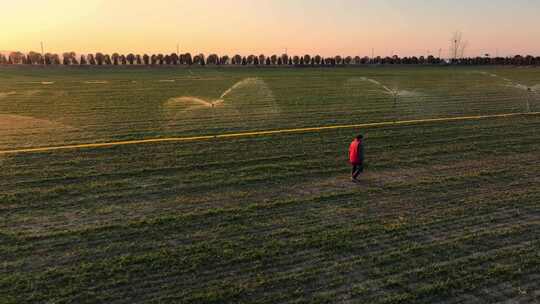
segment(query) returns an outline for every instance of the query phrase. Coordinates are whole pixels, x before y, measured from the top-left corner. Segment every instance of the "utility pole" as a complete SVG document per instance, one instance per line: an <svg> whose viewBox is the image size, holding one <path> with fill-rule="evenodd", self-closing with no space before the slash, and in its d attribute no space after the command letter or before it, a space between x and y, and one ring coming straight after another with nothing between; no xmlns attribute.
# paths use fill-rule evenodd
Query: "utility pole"
<svg viewBox="0 0 540 304"><path fill-rule="evenodd" d="M531 112L531 96L533 92L532 88L529 88L528 86L526 94L527 101L526 108L526 112L529 113Z"/></svg>
<svg viewBox="0 0 540 304"><path fill-rule="evenodd" d="M398 92L395 90L393 90L392 95L393 95L394 103L394 122L398 121L399 116L398 113L397 108L399 96L399 92Z"/></svg>
<svg viewBox="0 0 540 304"><path fill-rule="evenodd" d="M42 41L40 42L41 48L41 53L42 59L42 63L45 64L44 50L44 46Z"/></svg>

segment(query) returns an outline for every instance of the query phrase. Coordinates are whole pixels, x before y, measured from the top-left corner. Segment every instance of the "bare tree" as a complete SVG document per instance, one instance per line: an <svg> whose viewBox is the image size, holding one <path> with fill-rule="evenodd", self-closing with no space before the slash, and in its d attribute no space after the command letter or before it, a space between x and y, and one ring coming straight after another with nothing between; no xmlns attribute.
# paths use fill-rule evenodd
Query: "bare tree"
<svg viewBox="0 0 540 304"><path fill-rule="evenodd" d="M71 64L76 65L80 64L79 63L79 62L77 58L77 54L74 52L70 52L71 56Z"/></svg>
<svg viewBox="0 0 540 304"><path fill-rule="evenodd" d="M97 63L97 65L103 65L105 55L104 57L103 53L97 52L99 53L96 53L94 57Z"/></svg>
<svg viewBox="0 0 540 304"><path fill-rule="evenodd" d="M249 55L247 58L247 64L252 65L255 63L255 59L258 58L254 55Z"/></svg>
<svg viewBox="0 0 540 304"><path fill-rule="evenodd" d="M233 56L232 60L232 64L235 65L240 65L242 62L242 56L241 56L237 54L238 55Z"/></svg>
<svg viewBox="0 0 540 304"><path fill-rule="evenodd" d="M156 57L159 64L159 65L163 65L164 63L164 55L162 54L158 54Z"/></svg>
<svg viewBox="0 0 540 304"><path fill-rule="evenodd" d="M120 55L117 53L113 53L111 57L114 65L118 65L119 63L119 59Z"/></svg>
<svg viewBox="0 0 540 304"><path fill-rule="evenodd" d="M171 63L174 65L177 65L178 64L179 58L178 54L174 53L173 52L170 56Z"/></svg>
<svg viewBox="0 0 540 304"><path fill-rule="evenodd" d="M184 64L191 65L193 64L193 58L191 54L192 53L185 53L183 56L184 60Z"/></svg>
<svg viewBox="0 0 540 304"><path fill-rule="evenodd" d="M312 58L311 57L309 54L307 54L303 56L304 63L306 64L310 64Z"/></svg>
<svg viewBox="0 0 540 304"><path fill-rule="evenodd" d="M16 51L18 52L11 52L9 55L9 57L10 61L14 64L22 64L23 60L24 56L25 57L23 53Z"/></svg>
<svg viewBox="0 0 540 304"><path fill-rule="evenodd" d="M228 55L223 55L225 56L222 56L220 60L221 60L221 64L223 65L227 65L230 64L230 59Z"/></svg>
<svg viewBox="0 0 540 304"><path fill-rule="evenodd" d="M50 59L52 64L59 65L60 65L61 62L60 57L58 54L50 54Z"/></svg>
<svg viewBox="0 0 540 304"><path fill-rule="evenodd" d="M206 63L209 65L219 65L219 56L216 54L210 54L207 58Z"/></svg>
<svg viewBox="0 0 540 304"><path fill-rule="evenodd" d="M205 65L206 61L205 63L205 55L201 53L202 54L199 54L193 57L193 63L197 65Z"/></svg>
<svg viewBox="0 0 540 304"><path fill-rule="evenodd" d="M133 65L135 61L136 58L134 54L130 53L131 54L128 54L126 58L130 65Z"/></svg>
<svg viewBox="0 0 540 304"><path fill-rule="evenodd" d="M60 64L60 58L57 54L47 53L44 56L45 64L47 65L56 64Z"/></svg>
<svg viewBox="0 0 540 304"><path fill-rule="evenodd" d="M32 62L32 64L42 64L43 60L42 55L40 53L32 51L30 51L28 55L29 58Z"/></svg>
<svg viewBox="0 0 540 304"><path fill-rule="evenodd" d="M63 64L66 65L77 64L76 53L74 52L65 52L62 54L63 60Z"/></svg>
<svg viewBox="0 0 540 304"><path fill-rule="evenodd" d="M112 61L110 55L106 54L105 54L103 58L105 64L108 65L112 65Z"/></svg>
<svg viewBox="0 0 540 304"><path fill-rule="evenodd" d="M456 31L452 36L450 42L450 46L449 53L450 59L455 60L459 59L464 57L465 52L468 45L468 41L463 40L463 35L461 31Z"/></svg>
<svg viewBox="0 0 540 304"><path fill-rule="evenodd" d="M282 54L280 58L281 58L282 62L282 64L286 65L287 63L288 65L289 60L289 56L286 54Z"/></svg>
<svg viewBox="0 0 540 304"><path fill-rule="evenodd" d="M92 54L88 54L87 56L87 60L90 65L96 65L96 60L94 55Z"/></svg>

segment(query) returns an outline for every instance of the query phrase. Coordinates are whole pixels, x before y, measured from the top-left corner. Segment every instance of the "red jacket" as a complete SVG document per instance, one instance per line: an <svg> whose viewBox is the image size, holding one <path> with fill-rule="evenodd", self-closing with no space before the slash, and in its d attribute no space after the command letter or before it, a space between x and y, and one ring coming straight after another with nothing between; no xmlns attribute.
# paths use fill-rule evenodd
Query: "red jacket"
<svg viewBox="0 0 540 304"><path fill-rule="evenodd" d="M349 150L349 160L351 164L355 165L362 164L364 160L363 153L363 145L362 140L356 139L351 143Z"/></svg>

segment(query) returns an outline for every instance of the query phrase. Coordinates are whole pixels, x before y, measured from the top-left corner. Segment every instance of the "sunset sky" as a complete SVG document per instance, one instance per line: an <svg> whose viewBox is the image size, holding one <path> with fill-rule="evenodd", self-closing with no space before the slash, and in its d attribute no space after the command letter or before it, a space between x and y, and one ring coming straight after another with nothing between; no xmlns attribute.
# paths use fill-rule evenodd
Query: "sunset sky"
<svg viewBox="0 0 540 304"><path fill-rule="evenodd" d="M105 52L167 53L174 52L178 42L182 51L227 54L283 53L286 47L290 54L353 55L370 55L373 47L377 55L385 56L393 53L401 55L424 55L428 52L437 56L440 48L444 57L447 53L451 34L457 30L462 31L469 45L466 55L477 55L486 53L503 55L524 54L540 55L540 1L534 0L333 0L156 0L149 1L128 0L36 0L14 1L0 0L0 50L39 50L40 41L44 41L47 52L73 51L84 53L100 51Z"/></svg>

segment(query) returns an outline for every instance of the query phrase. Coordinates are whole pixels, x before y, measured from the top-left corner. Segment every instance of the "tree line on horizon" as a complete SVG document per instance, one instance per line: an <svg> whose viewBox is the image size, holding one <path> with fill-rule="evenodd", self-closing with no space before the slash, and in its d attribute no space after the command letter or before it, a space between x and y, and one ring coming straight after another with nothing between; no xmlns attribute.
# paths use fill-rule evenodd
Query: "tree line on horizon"
<svg viewBox="0 0 540 304"><path fill-rule="evenodd" d="M131 53L127 55L115 53L111 55L102 53L78 55L74 52L66 52L61 55L50 53L43 54L32 51L28 53L12 52L7 55L0 54L0 64L5 65L54 65L77 66L132 66L136 65L153 66L190 65L207 66L300 66L340 66L382 64L398 64L413 65L420 64L435 65L446 64L469 65L540 65L540 57L526 56L517 55L513 57L469 57L449 59L442 59L431 55L426 57L422 56L400 57L396 55L385 57L378 56L373 58L356 56L343 56L323 57L319 55L290 56L286 54L267 56L263 54L258 56L254 55L245 56L237 55L230 57L226 55L220 56L213 54L206 56L202 53L193 56L189 53L179 54L147 54L141 55Z"/></svg>

